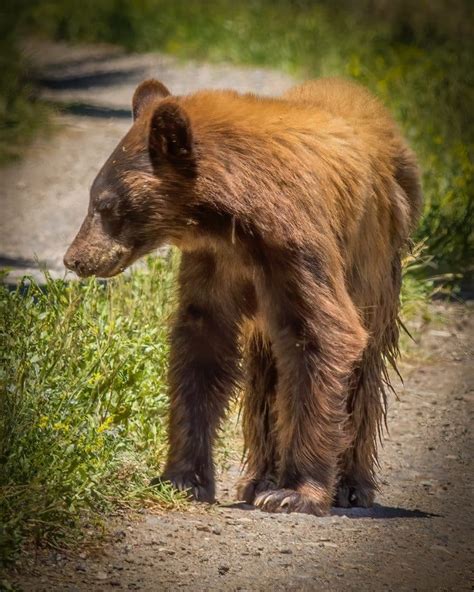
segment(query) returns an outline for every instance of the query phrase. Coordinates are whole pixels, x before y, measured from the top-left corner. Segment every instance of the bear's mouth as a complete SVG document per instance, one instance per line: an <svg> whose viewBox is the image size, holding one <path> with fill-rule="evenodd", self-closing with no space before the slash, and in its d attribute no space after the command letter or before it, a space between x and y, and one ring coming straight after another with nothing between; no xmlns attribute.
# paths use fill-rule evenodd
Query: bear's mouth
<svg viewBox="0 0 474 592"><path fill-rule="evenodd" d="M130 266L134 259L131 253L124 253L115 261L111 264L102 266L99 264L96 270L91 274L99 278L108 279L116 276L120 274L126 270Z"/></svg>
<svg viewBox="0 0 474 592"><path fill-rule="evenodd" d="M116 276L122 273L141 257L151 251L145 247L143 248L137 248L123 251L119 259L111 265L100 267L100 264L94 272L90 274L103 279L108 279Z"/></svg>

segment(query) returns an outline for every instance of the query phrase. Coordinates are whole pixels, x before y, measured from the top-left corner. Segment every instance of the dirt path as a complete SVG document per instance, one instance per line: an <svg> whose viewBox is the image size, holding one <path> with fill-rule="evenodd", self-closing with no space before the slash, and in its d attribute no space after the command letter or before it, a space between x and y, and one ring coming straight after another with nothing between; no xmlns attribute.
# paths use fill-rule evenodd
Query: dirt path
<svg viewBox="0 0 474 592"><path fill-rule="evenodd" d="M271 515L240 505L231 505L233 485L239 469L235 463L222 476L219 496L222 504L211 507L195 504L190 511L155 514L145 513L129 519L115 519L111 526L111 540L101 555L85 551L79 557L50 552L20 565L15 580L26 592L118 590L162 591L301 591L332 590L374 591L385 590L402 591L473 590L473 502L471 486L473 443L469 428L472 424L474 386L474 319L470 308L457 305L437 305L432 308L433 317L445 317L444 323L433 322L423 333L420 342L403 366L405 386L398 385L400 400L391 400L389 423L391 429L382 451L382 490L372 510L334 511L333 515L323 518L301 515Z"/></svg>
<svg viewBox="0 0 474 592"><path fill-rule="evenodd" d="M398 385L400 401L391 400L389 424L392 429L382 452L382 491L373 510L336 511L326 519L302 515L268 515L242 505L232 505L233 484L239 471L235 463L221 476L220 505L209 507L195 505L190 511L139 515L129 519L115 518L111 524L111 540L101 554L86 550L78 556L47 552L23 561L11 578L24 591L142 590L234 591L393 590L472 590L472 556L473 500L470 485L473 445L471 433L474 374L473 360L474 326L471 307L434 305L433 314L447 317L445 324L430 324L403 370L406 386ZM192 64L184 65L164 56L125 56L109 48L68 48L44 45L37 58L45 91L51 99L68 103L70 111L59 119L63 129L49 139L36 141L24 160L1 171L0 265L11 265L14 276L35 269L34 255L48 264L56 275L63 275L61 256L82 218L88 202L87 189L102 162L128 127L129 100L137 80L154 74L178 93L204 86L223 86L276 94L292 83L291 79L274 72Z"/></svg>

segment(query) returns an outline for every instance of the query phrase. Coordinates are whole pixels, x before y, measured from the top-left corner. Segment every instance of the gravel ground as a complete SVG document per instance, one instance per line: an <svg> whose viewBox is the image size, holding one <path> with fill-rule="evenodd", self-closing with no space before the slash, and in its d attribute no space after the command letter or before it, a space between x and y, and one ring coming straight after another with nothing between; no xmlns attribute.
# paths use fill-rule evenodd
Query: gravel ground
<svg viewBox="0 0 474 592"><path fill-rule="evenodd" d="M471 435L474 374L472 359L474 336L472 308L458 305L435 305L432 314L445 317L445 323L426 328L417 347L403 366L405 385L397 384L400 399L391 401L389 424L391 429L382 452L382 491L373 510L336 511L326 519L302 515L267 515L247 506L232 504L233 485L239 470L235 463L220 477L220 504L210 507L195 505L188 511L111 518L110 539L100 553L85 547L76 554L41 552L23 558L9 577L21 590L38 592L112 590L264 591L365 590L472 590L472 555L473 502L471 485L473 444ZM183 63L161 55L127 56L111 47L70 48L65 46L31 44L25 49L35 57L40 81L48 98L68 104L69 111L57 118L62 129L47 139L37 140L24 159L1 170L0 265L10 265L13 279L26 270L35 273L35 257L49 266L55 275L63 275L62 254L78 227L87 207L89 186L98 169L129 125L129 99L138 80L153 75L179 93L208 85L277 94L293 83L290 78L272 71Z"/></svg>

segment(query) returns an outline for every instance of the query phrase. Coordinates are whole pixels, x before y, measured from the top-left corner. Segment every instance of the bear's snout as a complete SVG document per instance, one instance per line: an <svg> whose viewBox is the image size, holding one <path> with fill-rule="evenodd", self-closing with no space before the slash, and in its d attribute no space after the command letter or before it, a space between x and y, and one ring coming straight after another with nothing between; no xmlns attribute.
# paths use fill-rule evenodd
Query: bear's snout
<svg viewBox="0 0 474 592"><path fill-rule="evenodd" d="M105 245L101 244L84 245L82 241L78 244L75 240L69 248L64 256L63 261L66 268L74 272L80 277L88 277L93 275L105 278L112 277L123 271L132 260L132 251L123 246L110 241Z"/></svg>
<svg viewBox="0 0 474 592"><path fill-rule="evenodd" d="M66 268L74 272L81 277L85 277L94 273L90 265L88 265L83 261L81 259L76 252L69 249L66 253L63 259L63 262Z"/></svg>
<svg viewBox="0 0 474 592"><path fill-rule="evenodd" d="M63 260L64 266L68 269L75 272L78 267L80 262L78 258L71 254L70 255L69 250L64 256Z"/></svg>

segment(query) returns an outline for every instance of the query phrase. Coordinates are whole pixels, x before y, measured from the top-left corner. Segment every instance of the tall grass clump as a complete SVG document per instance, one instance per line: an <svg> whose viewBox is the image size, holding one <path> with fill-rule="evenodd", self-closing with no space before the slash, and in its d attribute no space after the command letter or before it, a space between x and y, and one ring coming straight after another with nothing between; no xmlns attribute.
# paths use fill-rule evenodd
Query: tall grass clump
<svg viewBox="0 0 474 592"><path fill-rule="evenodd" d="M180 501L169 489L146 488L150 477L156 476L165 443L164 422L167 410L165 378L167 353L167 324L173 298L172 261L149 258L146 268L104 284L93 280L68 283L49 279L44 287L26 279L14 291L0 286L0 559L10 559L24 540L33 540L64 545L79 522L93 521L109 508L140 498L167 505Z"/></svg>

